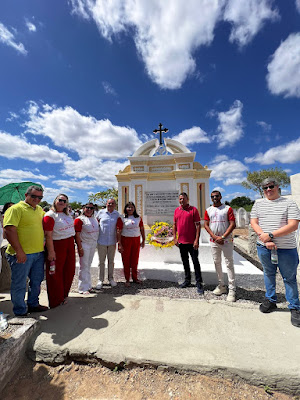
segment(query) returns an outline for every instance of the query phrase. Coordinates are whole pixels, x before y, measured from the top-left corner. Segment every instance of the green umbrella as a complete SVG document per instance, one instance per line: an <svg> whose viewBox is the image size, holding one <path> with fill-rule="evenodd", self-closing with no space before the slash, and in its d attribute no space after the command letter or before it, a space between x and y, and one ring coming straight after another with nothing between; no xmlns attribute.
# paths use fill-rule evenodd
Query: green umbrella
<svg viewBox="0 0 300 400"><path fill-rule="evenodd" d="M11 183L0 188L0 205L3 205L8 202L17 203L20 201L25 199L25 194L29 186L30 186L34 185L42 188L41 184L37 184L32 182L21 182L19 183Z"/></svg>

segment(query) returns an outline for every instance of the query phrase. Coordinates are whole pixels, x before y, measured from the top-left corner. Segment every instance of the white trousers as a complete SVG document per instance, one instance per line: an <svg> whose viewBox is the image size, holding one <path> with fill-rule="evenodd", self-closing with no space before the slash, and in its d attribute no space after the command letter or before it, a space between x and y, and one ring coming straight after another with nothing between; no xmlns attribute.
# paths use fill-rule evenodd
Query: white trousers
<svg viewBox="0 0 300 400"><path fill-rule="evenodd" d="M110 246L102 245L98 244L97 246L99 259L99 280L103 282L104 281L105 273L105 261L107 256L108 264L108 279L109 281L115 279L113 278L114 272L114 260L116 249L116 245L108 245Z"/></svg>
<svg viewBox="0 0 300 400"><path fill-rule="evenodd" d="M233 242L229 241L231 242L226 242L222 245L215 242L210 242L212 254L217 275L219 284L220 285L224 286L224 278L222 268L222 253L223 251L228 277L228 288L234 290L235 290L235 275L233 257Z"/></svg>
<svg viewBox="0 0 300 400"><path fill-rule="evenodd" d="M78 290L84 292L90 290L92 287L91 282L91 278L90 269L93 259L95 253L96 245L97 247L97 242L93 243L94 244L89 244L82 242L82 246L84 253L83 257L80 257L79 279L78 282Z"/></svg>

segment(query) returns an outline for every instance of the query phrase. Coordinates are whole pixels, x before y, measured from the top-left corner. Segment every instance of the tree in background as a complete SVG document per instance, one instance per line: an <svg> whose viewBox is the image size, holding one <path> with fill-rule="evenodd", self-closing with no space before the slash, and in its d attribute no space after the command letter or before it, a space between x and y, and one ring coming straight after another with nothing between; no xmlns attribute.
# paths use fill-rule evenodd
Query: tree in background
<svg viewBox="0 0 300 400"><path fill-rule="evenodd" d="M240 196L242 197L237 197L231 200L233 201L230 202L230 206L233 208L237 209L242 207L243 208L247 211L250 211L254 202L250 198L245 196Z"/></svg>
<svg viewBox="0 0 300 400"><path fill-rule="evenodd" d="M247 173L247 180L242 182L241 185L246 188L254 191L259 193L263 198L263 192L261 186L261 182L265 179L269 177L273 177L278 181L280 188L287 187L290 183L290 179L288 175L285 171L280 168L275 168L265 169L257 171Z"/></svg>
<svg viewBox="0 0 300 400"><path fill-rule="evenodd" d="M112 198L115 199L116 203L118 203L118 189L114 188L110 188L105 191L98 192L89 196L89 201L94 202L94 203L99 202L100 204L100 206L105 206L108 199Z"/></svg>
<svg viewBox="0 0 300 400"><path fill-rule="evenodd" d="M51 203L50 205L47 201L41 201L39 204L39 206L43 208L46 207L51 207Z"/></svg>
<svg viewBox="0 0 300 400"><path fill-rule="evenodd" d="M73 201L74 202L70 202L69 204L72 208L72 210L75 210L82 209L82 204L81 202Z"/></svg>

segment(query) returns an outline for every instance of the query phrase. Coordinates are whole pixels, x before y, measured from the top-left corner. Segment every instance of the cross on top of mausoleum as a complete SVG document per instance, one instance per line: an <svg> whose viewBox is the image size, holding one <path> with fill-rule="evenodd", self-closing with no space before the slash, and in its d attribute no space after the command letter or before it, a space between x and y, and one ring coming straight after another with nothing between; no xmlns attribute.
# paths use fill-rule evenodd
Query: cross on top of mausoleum
<svg viewBox="0 0 300 400"><path fill-rule="evenodd" d="M163 144L162 134L163 132L167 133L168 131L168 129L166 128L162 129L162 125L163 126L160 122L159 124L159 129L155 129L154 128L153 133L155 133L155 134L159 132L160 136L160 146L164 145Z"/></svg>

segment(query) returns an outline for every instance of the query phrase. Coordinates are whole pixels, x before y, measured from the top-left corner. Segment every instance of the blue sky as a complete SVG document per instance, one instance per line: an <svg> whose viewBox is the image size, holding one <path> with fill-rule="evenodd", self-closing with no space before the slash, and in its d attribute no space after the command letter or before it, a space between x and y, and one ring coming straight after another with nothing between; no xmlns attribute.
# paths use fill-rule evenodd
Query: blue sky
<svg viewBox="0 0 300 400"><path fill-rule="evenodd" d="M71 200L86 201L89 194L116 185L115 174L128 164L127 158L142 144L154 137L153 131L161 121L169 130L167 136L178 140L197 153L196 160L212 169L210 187L221 189L224 199L245 195L255 198L254 194L240 186L247 172L266 168L281 167L290 174L300 173L300 0L79 0L0 0L0 186L17 181L32 181L41 183L45 188L45 197L50 203L59 192L67 193Z"/></svg>

